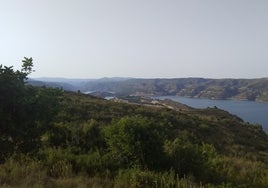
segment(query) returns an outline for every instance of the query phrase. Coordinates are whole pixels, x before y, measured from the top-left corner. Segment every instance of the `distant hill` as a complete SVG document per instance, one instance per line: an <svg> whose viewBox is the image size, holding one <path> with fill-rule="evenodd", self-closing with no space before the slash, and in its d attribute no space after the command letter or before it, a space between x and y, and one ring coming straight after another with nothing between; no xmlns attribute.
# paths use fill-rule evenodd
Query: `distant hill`
<svg viewBox="0 0 268 188"><path fill-rule="evenodd" d="M240 100L263 101L268 101L268 78L250 79L217 79L195 78L185 78L163 79L146 79L124 78L102 78L104 79L82 80L76 79L76 81L69 79L61 80L64 82L58 82L60 80L56 80L58 85L61 85L64 89L69 90L68 88L63 85L63 83L67 83L73 86L72 90L80 90L83 92L110 92L114 93L118 95L135 95L139 96L148 95L174 95L197 98L220 99L236 99ZM44 82L47 84L51 84L51 82Z"/></svg>
<svg viewBox="0 0 268 188"><path fill-rule="evenodd" d="M61 88L65 90L71 91L75 91L79 90L79 87L75 85L71 84L68 82L59 82L54 80L52 81L46 80L48 81L42 80L29 79L28 81L27 79L27 83L32 85L34 86L38 86L42 87L43 86L55 88Z"/></svg>
<svg viewBox="0 0 268 188"><path fill-rule="evenodd" d="M116 82L125 81L129 79L130 78L122 78L118 77L110 78L92 79L75 79L51 77L43 77L39 78L33 78L28 80L27 82L32 85L37 86L44 86L57 88L61 88L68 91L76 91L80 90L86 93L97 92L101 92L106 91L106 86L102 91L101 86L104 83L108 84L112 82ZM94 87L94 90L89 89ZM90 86L90 87L87 86L91 85Z"/></svg>

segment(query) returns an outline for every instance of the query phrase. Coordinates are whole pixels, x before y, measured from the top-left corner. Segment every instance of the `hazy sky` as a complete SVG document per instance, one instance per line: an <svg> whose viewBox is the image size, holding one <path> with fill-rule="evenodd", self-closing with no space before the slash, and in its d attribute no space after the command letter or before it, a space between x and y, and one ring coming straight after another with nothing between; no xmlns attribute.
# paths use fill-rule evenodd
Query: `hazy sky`
<svg viewBox="0 0 268 188"><path fill-rule="evenodd" d="M33 57L36 71L32 77L43 77L97 78L104 77L134 77L153 78L174 77L239 78L268 77L268 0L0 0L0 64L13 65L17 68L21 65L21 61L24 56Z"/></svg>

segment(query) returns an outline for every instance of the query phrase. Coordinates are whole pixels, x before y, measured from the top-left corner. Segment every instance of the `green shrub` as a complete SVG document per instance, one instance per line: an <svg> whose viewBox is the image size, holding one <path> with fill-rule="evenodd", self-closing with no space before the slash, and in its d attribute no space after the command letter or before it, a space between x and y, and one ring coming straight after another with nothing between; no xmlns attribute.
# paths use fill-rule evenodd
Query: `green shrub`
<svg viewBox="0 0 268 188"><path fill-rule="evenodd" d="M104 133L110 154L114 161L124 168L129 168L136 165L140 165L144 167L155 169L160 167L164 157L163 148L163 144L162 139L160 136L160 131L157 126L152 123L149 119L138 116L134 117L125 117L114 123L105 129Z"/></svg>

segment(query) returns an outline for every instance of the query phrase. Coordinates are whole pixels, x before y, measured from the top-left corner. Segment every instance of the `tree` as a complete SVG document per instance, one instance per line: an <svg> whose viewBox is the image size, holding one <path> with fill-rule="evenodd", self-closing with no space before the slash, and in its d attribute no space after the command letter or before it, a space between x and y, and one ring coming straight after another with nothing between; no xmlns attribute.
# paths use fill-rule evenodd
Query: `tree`
<svg viewBox="0 0 268 188"><path fill-rule="evenodd" d="M33 67L33 60L31 56L30 58L24 57L24 60L21 61L23 62L21 72L24 73L25 77L26 79L27 77L27 76L33 72L34 72Z"/></svg>
<svg viewBox="0 0 268 188"><path fill-rule="evenodd" d="M1 118L0 127L0 143L1 149L0 160L5 158L8 155L15 151L18 152L28 152L36 150L40 144L40 137L48 128L51 121L55 115L55 111L57 106L57 96L59 96L59 91L52 89L37 88L30 85L24 84L27 77L33 70L33 65L32 58L28 58L24 57L23 63L21 71L14 71L12 67L7 67L0 64L0 114Z"/></svg>
<svg viewBox="0 0 268 188"><path fill-rule="evenodd" d="M117 122L110 126L106 128L105 133L105 138L112 156L115 162L119 163L119 167L131 167L136 165L148 168L156 168L160 167L163 157L163 151L162 147L163 145L162 140L156 126L152 122L146 118L140 117L124 117Z"/></svg>

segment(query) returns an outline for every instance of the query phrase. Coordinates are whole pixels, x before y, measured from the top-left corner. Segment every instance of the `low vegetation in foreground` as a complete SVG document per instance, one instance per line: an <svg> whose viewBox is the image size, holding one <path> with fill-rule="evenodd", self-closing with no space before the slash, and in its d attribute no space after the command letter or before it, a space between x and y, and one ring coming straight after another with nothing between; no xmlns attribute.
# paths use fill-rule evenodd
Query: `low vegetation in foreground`
<svg viewBox="0 0 268 188"><path fill-rule="evenodd" d="M0 112L1 116L0 131L0 187L7 187L268 187L268 138L261 126L245 123L239 118L217 108L210 108L202 110L194 109L167 101L159 101L152 104L143 104L139 103L131 104L106 100L88 95L43 87L34 87L27 84L27 76L32 72L32 58L24 58L22 71L14 71L12 67L0 67Z"/></svg>

